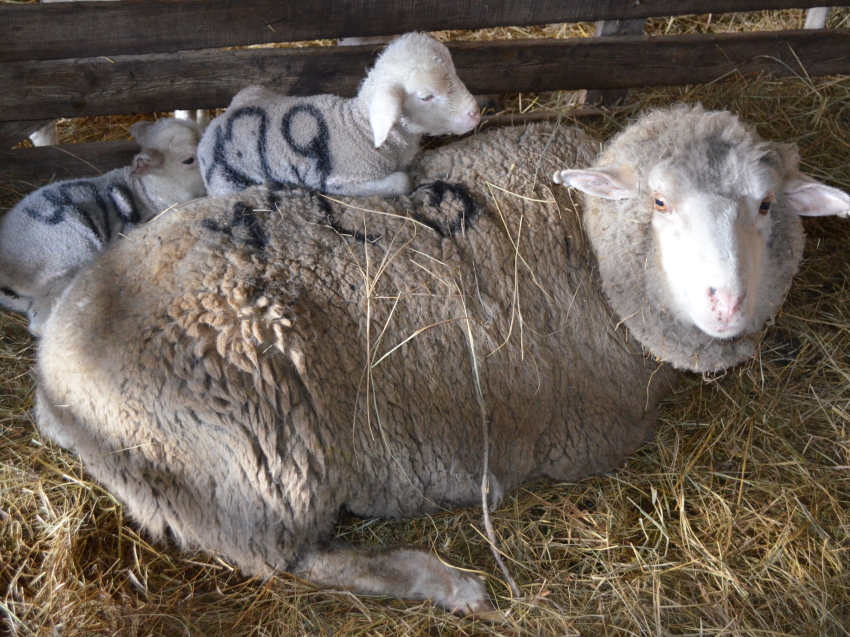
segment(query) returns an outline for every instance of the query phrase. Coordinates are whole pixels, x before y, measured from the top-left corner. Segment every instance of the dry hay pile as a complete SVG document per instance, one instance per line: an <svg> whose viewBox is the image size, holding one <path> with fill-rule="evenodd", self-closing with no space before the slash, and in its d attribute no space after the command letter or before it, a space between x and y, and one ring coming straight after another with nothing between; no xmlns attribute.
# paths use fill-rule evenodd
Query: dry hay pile
<svg viewBox="0 0 850 637"><path fill-rule="evenodd" d="M152 542L122 515L122 505L89 479L76 459L40 437L27 411L32 406L34 346L20 318L0 313L0 609L17 635L165 635L169 636L374 635L850 635L850 227L846 220L806 219L807 255L781 314L766 329L757 359L717 378L687 375L679 392L665 403L658 435L619 470L575 484L533 484L509 494L492 516L507 564L522 589L522 599L511 599L482 535L481 511L467 510L394 523L381 520L344 519L338 535L363 544L419 544L441 550L456 563L480 570L508 620L504 625L488 625L452 617L423 603L356 597L344 592L319 591L286 575L263 581L246 579L218 558ZM831 184L850 190L850 82L847 78L789 79L736 78L707 87L634 91L621 114L583 123L608 136L647 107L685 100L737 111L766 137L800 144L806 171ZM536 107L557 111L574 98L570 94L522 97ZM705 17L677 21L684 30L712 28ZM19 184L0 191L5 208L22 192ZM130 119L101 121L124 130ZM783 12L781 19L800 20L800 12ZM724 17L730 29L743 19ZM847 22L846 10L833 19ZM662 20L650 28L667 29Z"/></svg>

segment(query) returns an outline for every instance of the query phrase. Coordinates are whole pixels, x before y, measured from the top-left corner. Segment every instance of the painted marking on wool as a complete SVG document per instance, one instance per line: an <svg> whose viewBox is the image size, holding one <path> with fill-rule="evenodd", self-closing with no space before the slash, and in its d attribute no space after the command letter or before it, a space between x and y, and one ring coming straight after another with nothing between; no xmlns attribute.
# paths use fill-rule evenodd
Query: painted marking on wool
<svg viewBox="0 0 850 637"><path fill-rule="evenodd" d="M209 230L224 234L229 237L239 239L249 246L259 250L264 250L268 243L268 237L259 222L255 208L240 202L233 206L231 217L226 225L221 225L213 219L208 218L201 220L201 225ZM236 232L243 228L245 232Z"/></svg>
<svg viewBox="0 0 850 637"><path fill-rule="evenodd" d="M140 220L140 215L132 193L127 187L117 184L110 184L105 187L87 180L78 180L65 183L59 183L45 189L38 193L48 205L40 207L27 206L23 211L32 219L50 225L63 224L69 214L76 216L91 233L96 245L101 247L112 238L114 232L122 230L125 224L137 224ZM121 221L114 229L112 219Z"/></svg>
<svg viewBox="0 0 850 637"><path fill-rule="evenodd" d="M455 218L450 221L446 222L438 218L432 218L420 211L412 212L412 218L426 225L439 234L441 238L448 238L472 228L475 222L482 215L482 208L476 202L465 185L438 180L430 184L422 185L415 192L425 194L428 207L440 210L443 205L453 199L460 203L461 209Z"/></svg>
<svg viewBox="0 0 850 637"><path fill-rule="evenodd" d="M283 166L277 165L271 160L269 151L274 124L266 110L258 106L246 106L238 109L228 116L225 122L214 130L212 161L205 169L204 179L209 185L218 176L237 191L263 184L278 186L293 184L323 191L334 166L330 149L330 129L321 110L310 104L298 104L283 113L278 127L282 140L289 148L296 159ZM304 117L311 119L316 132L308 140L297 140L294 127L296 122L304 129L306 123ZM234 131L241 122L244 126L238 132ZM249 146L252 139L255 146Z"/></svg>

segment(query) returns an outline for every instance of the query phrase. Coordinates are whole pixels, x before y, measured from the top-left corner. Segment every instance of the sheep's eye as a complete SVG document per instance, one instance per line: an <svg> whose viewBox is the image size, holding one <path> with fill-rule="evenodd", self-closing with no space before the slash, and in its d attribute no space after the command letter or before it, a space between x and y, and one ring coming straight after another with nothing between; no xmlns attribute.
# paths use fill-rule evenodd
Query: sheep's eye
<svg viewBox="0 0 850 637"><path fill-rule="evenodd" d="M767 215L769 212L771 207L772 201L770 197L765 197L762 201L759 207L759 215Z"/></svg>
<svg viewBox="0 0 850 637"><path fill-rule="evenodd" d="M423 96L419 97L420 100L424 102L426 102L431 101L434 97L434 95L425 95L427 96Z"/></svg>
<svg viewBox="0 0 850 637"><path fill-rule="evenodd" d="M180 162L186 165L191 165L194 163L195 159L194 157L191 157L187 159Z"/></svg>
<svg viewBox="0 0 850 637"><path fill-rule="evenodd" d="M663 213L669 213L670 211L669 206L666 200L662 195L656 194L654 198L654 208L656 212Z"/></svg>

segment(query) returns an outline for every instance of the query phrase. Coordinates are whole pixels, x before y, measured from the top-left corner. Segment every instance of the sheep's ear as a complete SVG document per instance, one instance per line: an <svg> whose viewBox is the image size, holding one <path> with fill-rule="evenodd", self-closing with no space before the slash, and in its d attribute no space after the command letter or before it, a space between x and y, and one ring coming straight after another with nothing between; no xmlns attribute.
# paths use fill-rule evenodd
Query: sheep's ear
<svg viewBox="0 0 850 637"><path fill-rule="evenodd" d="M801 173L794 170L786 181L784 193L785 200L796 214L803 216L828 216L835 215L846 218L850 212L850 195L843 191L823 184Z"/></svg>
<svg viewBox="0 0 850 637"><path fill-rule="evenodd" d="M144 140L146 137L149 130L153 125L154 122L144 121L134 123L130 127L130 133L133 139L141 146L145 146Z"/></svg>
<svg viewBox="0 0 850 637"><path fill-rule="evenodd" d="M161 152L154 149L146 149L134 157L132 174L136 176L142 176L151 172L162 165L164 157Z"/></svg>
<svg viewBox="0 0 850 637"><path fill-rule="evenodd" d="M557 171L553 177L553 182L575 188L596 197L615 200L633 198L637 193L635 180L631 167L620 165L607 165L584 169L573 169Z"/></svg>
<svg viewBox="0 0 850 637"><path fill-rule="evenodd" d="M369 106L369 119L374 137L375 148L379 148L385 141L392 127L401 119L405 93L402 87L396 84L384 84L376 87Z"/></svg>

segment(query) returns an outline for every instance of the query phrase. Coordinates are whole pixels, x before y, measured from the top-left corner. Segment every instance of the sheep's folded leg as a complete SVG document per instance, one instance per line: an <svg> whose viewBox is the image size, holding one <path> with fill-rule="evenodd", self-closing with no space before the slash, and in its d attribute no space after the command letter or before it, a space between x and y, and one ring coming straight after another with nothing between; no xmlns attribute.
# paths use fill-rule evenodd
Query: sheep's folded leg
<svg viewBox="0 0 850 637"><path fill-rule="evenodd" d="M332 179L327 185L327 189L334 194L342 194L360 197L370 196L393 197L411 194L414 185L408 174L403 171L396 171L384 178L371 181L357 183L348 181L344 183L334 184Z"/></svg>
<svg viewBox="0 0 850 637"><path fill-rule="evenodd" d="M437 605L455 614L494 621L502 618L502 614L494 608L480 579L475 575L450 566L434 553L421 549L405 547L359 547L340 542L312 548L301 560L293 572L318 586L343 588L359 594L380 595L419 600L430 599Z"/></svg>

